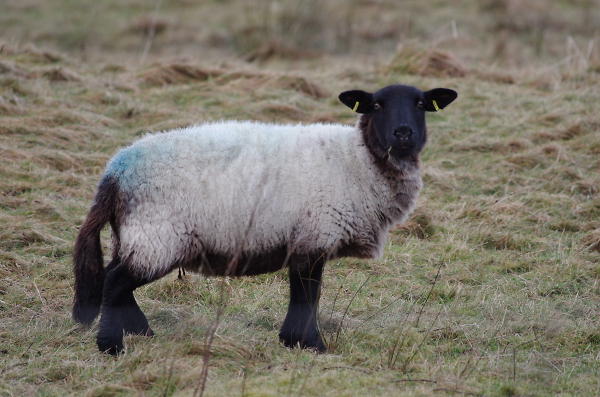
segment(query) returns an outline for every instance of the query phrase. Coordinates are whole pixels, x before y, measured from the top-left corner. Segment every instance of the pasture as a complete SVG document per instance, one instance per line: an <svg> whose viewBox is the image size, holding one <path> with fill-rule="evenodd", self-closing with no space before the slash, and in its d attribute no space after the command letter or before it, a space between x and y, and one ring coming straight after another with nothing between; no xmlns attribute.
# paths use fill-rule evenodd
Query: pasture
<svg viewBox="0 0 600 397"><path fill-rule="evenodd" d="M450 395L498 396L599 395L600 386L600 3L596 0L560 1L502 0L439 2L377 0L237 1L74 1L6 0L0 15L0 396L427 396ZM237 279L221 279L174 273L135 292L156 337L125 337L126 352L117 358L99 353L94 342L98 323L87 329L71 320L73 244L107 160L118 150L147 133L221 119L290 123L326 122L352 124L357 116L337 100L338 93L352 89L374 90L396 82L427 89L446 86L459 92L458 100L441 112L428 115L429 142L422 155L424 188L409 222L391 230L383 257L372 261L352 259L329 262L325 268L318 324L329 350L323 354L285 348L276 336L287 311L287 272ZM108 229L102 234L106 259L111 251Z"/></svg>

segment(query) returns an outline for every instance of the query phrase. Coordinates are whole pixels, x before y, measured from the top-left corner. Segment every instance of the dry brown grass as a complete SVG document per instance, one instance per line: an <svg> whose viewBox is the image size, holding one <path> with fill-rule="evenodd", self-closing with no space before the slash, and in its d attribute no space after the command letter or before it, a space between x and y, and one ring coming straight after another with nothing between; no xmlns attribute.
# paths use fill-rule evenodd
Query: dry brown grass
<svg viewBox="0 0 600 397"><path fill-rule="evenodd" d="M224 308L210 350L205 395L435 395L444 394L507 395L595 395L598 389L600 242L600 119L595 104L600 101L596 45L587 54L586 45L593 37L589 22L576 17L597 2L547 7L547 27L536 55L535 32L521 23L531 16L463 1L458 8L407 1L400 9L392 2L352 1L334 4L356 11L326 26L355 26L339 33L338 48L317 58L299 59L275 52L259 64L248 64L232 53L233 32L218 27L238 10L236 2L163 3L158 17L168 25L152 41L147 64L140 61L154 13L132 1L121 2L118 15L99 2L95 20L78 4L70 4L69 17L86 24L57 24L64 3L9 2L0 20L0 116L0 395L195 395L207 349L203 342L220 309ZM355 122L355 115L336 102L335 93L348 89L371 89L397 82L428 88L443 86L457 89L460 98L445 111L429 115L429 143L423 155L424 190L417 210L407 223L392 231L384 256L375 261L347 260L327 264L320 321L331 351L321 355L283 348L276 337L286 309L287 280L284 273L224 281L188 275L181 280L174 274L135 292L157 334L156 338L126 337L127 352L116 360L95 351L95 326L85 330L70 320L72 292L71 259L72 244L105 163L116 150L147 132L220 119L254 119L270 122ZM500 35L487 30L508 13L517 20ZM392 62L399 40L418 49L413 60L401 49ZM514 7L534 7L534 2L499 2ZM38 21L36 30L26 23L13 24L9 19ZM494 45L502 40L505 49L494 55ZM103 233L107 253L110 235ZM15 43L35 41L39 47ZM348 16L353 24L340 24Z"/></svg>
<svg viewBox="0 0 600 397"><path fill-rule="evenodd" d="M168 65L156 66L140 74L140 80L144 83L155 85L163 85L189 83L197 81L205 81L209 79L214 79L216 84L220 85L235 86L248 90L254 90L262 88L272 88L286 90L291 90L300 92L316 99L324 98L331 95L326 90L317 84L310 81L305 77L286 74L278 74L261 72L248 70L244 71L234 71L223 69L214 69L199 67L196 65L170 64Z"/></svg>
<svg viewBox="0 0 600 397"><path fill-rule="evenodd" d="M451 52L432 47L421 50L409 45L400 45L396 55L389 66L388 73L415 74L427 77L464 77L467 73L467 69L459 59Z"/></svg>
<svg viewBox="0 0 600 397"><path fill-rule="evenodd" d="M154 67L140 74L140 78L144 83L161 86L162 85L187 83L197 81L205 81L212 77L217 77L223 74L223 71L219 70L202 68L194 65L176 64L170 64Z"/></svg>

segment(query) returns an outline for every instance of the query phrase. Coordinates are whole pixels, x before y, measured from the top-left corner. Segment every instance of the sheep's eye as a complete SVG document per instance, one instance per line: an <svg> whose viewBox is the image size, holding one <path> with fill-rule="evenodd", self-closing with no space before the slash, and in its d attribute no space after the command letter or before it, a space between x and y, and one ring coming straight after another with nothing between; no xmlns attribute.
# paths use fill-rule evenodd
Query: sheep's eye
<svg viewBox="0 0 600 397"><path fill-rule="evenodd" d="M373 107L374 110L377 111L381 109L381 105L379 103L375 103Z"/></svg>

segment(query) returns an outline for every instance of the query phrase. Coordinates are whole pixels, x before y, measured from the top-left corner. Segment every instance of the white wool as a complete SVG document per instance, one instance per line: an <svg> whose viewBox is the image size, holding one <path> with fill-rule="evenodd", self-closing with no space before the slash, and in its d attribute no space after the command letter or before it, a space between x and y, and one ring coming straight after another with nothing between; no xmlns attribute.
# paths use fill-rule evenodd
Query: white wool
<svg viewBox="0 0 600 397"><path fill-rule="evenodd" d="M107 167L106 173L117 176L122 193L129 199L119 230L121 259L127 258L134 271L149 275L166 272L176 264L191 260L204 251L231 257L241 246L246 255L260 255L281 247L287 247L297 253L326 253L331 260L344 245L357 244L366 246L364 257L381 256L388 224L377 218L379 213L390 216L393 223L404 221L414 207L414 198L406 208L395 208L394 199L399 192L390 187L375 164L357 128L349 126L317 124L307 125L279 125L250 122L221 122L148 135L117 154ZM403 175L402 184L415 197L421 187L418 167Z"/></svg>

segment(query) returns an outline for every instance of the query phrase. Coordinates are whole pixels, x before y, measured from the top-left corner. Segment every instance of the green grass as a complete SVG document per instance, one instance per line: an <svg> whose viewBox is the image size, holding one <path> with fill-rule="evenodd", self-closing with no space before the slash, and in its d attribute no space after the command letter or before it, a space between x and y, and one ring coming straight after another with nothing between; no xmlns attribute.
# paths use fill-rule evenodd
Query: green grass
<svg viewBox="0 0 600 397"><path fill-rule="evenodd" d="M403 10L392 2L339 1L340 14L326 27L338 29L348 17L355 25L352 45L302 43L302 32L286 40L287 49L251 64L239 60L251 49L239 50L236 29L253 22L250 17L236 19L237 1L163 2L158 13L167 26L153 41L145 64L139 61L147 36L133 29L156 6L134 1L122 2L119 13L107 2L93 10L80 2L8 2L0 22L0 142L0 395L199 396L204 366L208 362L204 396L493 395L497 396L598 395L599 383L600 170L600 79L597 46L585 47L597 34L597 2L552 2L540 15L522 13L540 2L464 1L454 8L441 3L407 2ZM172 274L135 292L156 334L155 338L126 337L126 353L116 359L97 352L94 339L98 327L82 328L69 318L72 295L71 255L74 238L84 218L105 163L116 150L149 132L220 119L253 119L270 122L354 122L356 116L336 101L337 92L357 88L372 90L398 81L425 89L441 86L458 90L459 99L442 112L428 115L429 142L422 156L424 187L417 209L406 224L391 231L383 258L372 261L346 259L326 265L319 322L330 351L322 355L284 348L276 337L287 308L287 275L283 272L250 278L224 280ZM398 41L425 51L451 51L462 62L464 77L418 71L419 61L402 48L394 50ZM110 251L109 231L102 234L106 255ZM268 42L273 31L262 31L259 41ZM452 39L451 21L456 20L459 36ZM67 6L74 7L63 30ZM208 355L205 339L215 335ZM202 21L203 30L190 30ZM583 54L575 56L575 44Z"/></svg>

